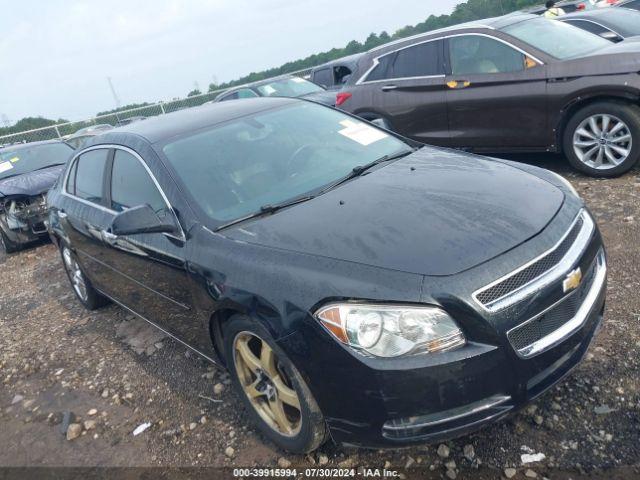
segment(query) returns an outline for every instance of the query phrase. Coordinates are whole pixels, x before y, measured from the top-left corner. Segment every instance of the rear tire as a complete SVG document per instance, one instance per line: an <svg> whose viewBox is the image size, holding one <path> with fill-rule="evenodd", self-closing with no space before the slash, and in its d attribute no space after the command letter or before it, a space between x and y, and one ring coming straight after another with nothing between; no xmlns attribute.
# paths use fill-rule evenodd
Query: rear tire
<svg viewBox="0 0 640 480"><path fill-rule="evenodd" d="M5 254L9 254L14 253L20 250L20 246L9 239L0 227L0 246Z"/></svg>
<svg viewBox="0 0 640 480"><path fill-rule="evenodd" d="M250 416L261 432L281 448L294 453L307 453L319 447L327 438L326 426L321 412L309 389L298 371L265 328L257 322L243 315L234 315L223 325L223 337L226 362L235 388Z"/></svg>
<svg viewBox="0 0 640 480"><path fill-rule="evenodd" d="M61 243L60 250L64 268L73 290L77 298L86 309L92 311L102 307L108 304L109 300L98 292L92 285L90 281L83 272L75 254L71 250L68 246Z"/></svg>
<svg viewBox="0 0 640 480"><path fill-rule="evenodd" d="M593 177L608 178L619 176L633 168L640 158L640 107L615 101L603 101L586 106L573 115L566 127L563 140L563 148L566 156L573 167L582 172Z"/></svg>

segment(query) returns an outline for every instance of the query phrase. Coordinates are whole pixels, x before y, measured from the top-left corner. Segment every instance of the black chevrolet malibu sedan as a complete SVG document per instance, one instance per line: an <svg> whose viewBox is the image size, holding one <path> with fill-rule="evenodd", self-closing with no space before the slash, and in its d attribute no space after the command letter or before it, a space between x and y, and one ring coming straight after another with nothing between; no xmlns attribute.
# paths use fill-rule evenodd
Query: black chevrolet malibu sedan
<svg viewBox="0 0 640 480"><path fill-rule="evenodd" d="M541 169L413 143L333 109L305 101L281 98L225 102L151 119L103 134L74 156L50 196L50 228L75 293L84 306L93 310L111 299L171 335L205 357L228 368L239 396L261 430L279 446L298 453L313 450L329 437L344 445L391 446L455 437L508 414L545 391L579 363L601 323L605 298L606 269L604 248L596 224L575 191L561 177Z"/></svg>

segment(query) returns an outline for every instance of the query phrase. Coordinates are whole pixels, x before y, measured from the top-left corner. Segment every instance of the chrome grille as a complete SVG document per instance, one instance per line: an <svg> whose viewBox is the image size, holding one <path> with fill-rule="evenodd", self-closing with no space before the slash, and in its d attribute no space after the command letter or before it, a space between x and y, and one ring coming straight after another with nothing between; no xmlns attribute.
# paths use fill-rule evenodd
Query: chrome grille
<svg viewBox="0 0 640 480"><path fill-rule="evenodd" d="M579 232L583 224L583 220L581 217L575 224L563 241L559 244L557 248L526 268L505 279L499 283L479 293L476 297L480 302L486 305L503 297L523 286L548 271L562 259L576 239Z"/></svg>
<svg viewBox="0 0 640 480"><path fill-rule="evenodd" d="M540 288L554 281L558 277L565 274L567 269L578 259L586 247L595 228L595 224L586 211L582 210L560 241L550 250L511 273L473 293L474 299L487 310L496 311L519 302Z"/></svg>
<svg viewBox="0 0 640 480"><path fill-rule="evenodd" d="M563 325L576 316L580 307L584 301L592 285L597 265L595 260L584 277L578 289L573 292L552 307L533 319L509 331L507 336L514 349L521 350L545 337L558 329Z"/></svg>

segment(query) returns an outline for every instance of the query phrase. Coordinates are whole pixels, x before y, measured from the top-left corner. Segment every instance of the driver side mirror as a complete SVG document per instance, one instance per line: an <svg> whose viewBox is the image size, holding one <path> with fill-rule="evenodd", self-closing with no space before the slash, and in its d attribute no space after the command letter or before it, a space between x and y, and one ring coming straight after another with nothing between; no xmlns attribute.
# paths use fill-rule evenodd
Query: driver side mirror
<svg viewBox="0 0 640 480"><path fill-rule="evenodd" d="M113 220L110 229L112 234L117 236L150 233L169 233L174 234L179 231L173 216L168 210L161 218L149 205L145 204L131 208L117 214Z"/></svg>

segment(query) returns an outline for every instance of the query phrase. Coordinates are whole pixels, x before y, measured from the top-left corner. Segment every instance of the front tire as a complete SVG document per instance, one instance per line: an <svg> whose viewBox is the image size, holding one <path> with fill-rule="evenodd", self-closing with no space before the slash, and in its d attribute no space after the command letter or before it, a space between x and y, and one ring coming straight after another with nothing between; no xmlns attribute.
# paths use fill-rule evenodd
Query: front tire
<svg viewBox="0 0 640 480"><path fill-rule="evenodd" d="M264 327L246 316L234 315L223 326L224 347L227 365L237 392L254 422L261 432L281 448L294 453L305 453L315 450L325 441L327 436L325 423L319 408L308 387L297 370Z"/></svg>
<svg viewBox="0 0 640 480"><path fill-rule="evenodd" d="M565 130L563 142L564 151L571 165L578 170L594 177L609 178L619 176L633 168L640 158L640 107L630 104L612 101L593 103L578 111L569 121Z"/></svg>
<svg viewBox="0 0 640 480"><path fill-rule="evenodd" d="M104 306L109 303L108 299L99 293L93 286L82 270L75 255L68 246L62 244L60 250L64 268L73 290L77 298L86 309L92 311Z"/></svg>

